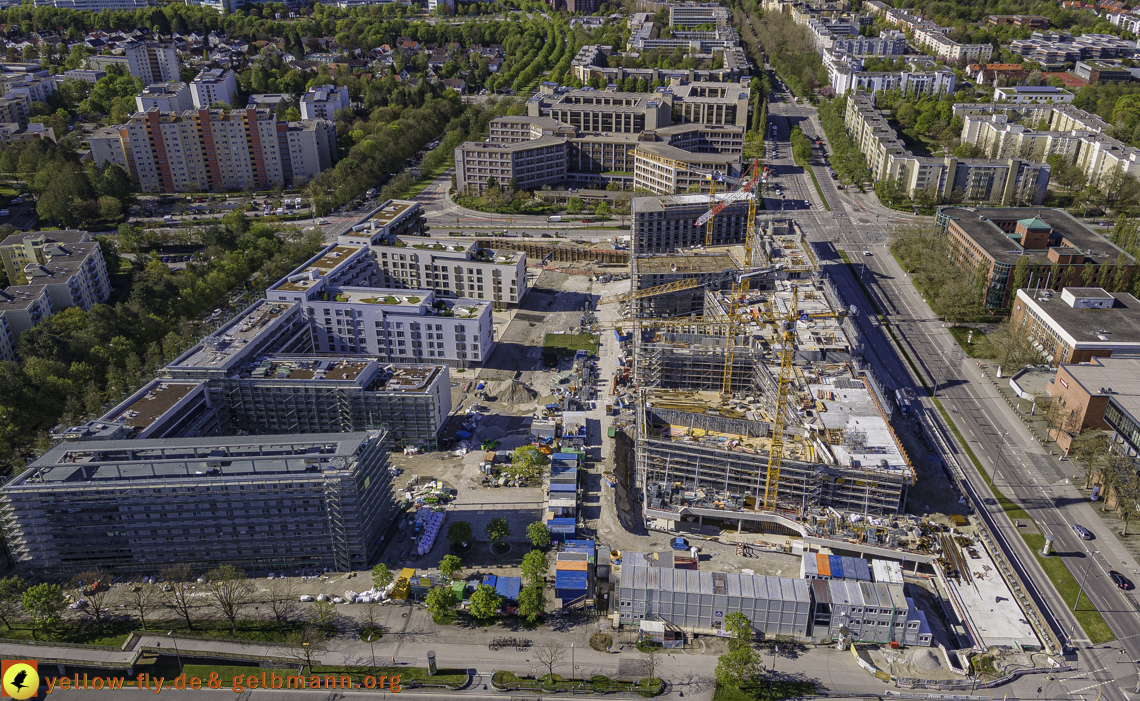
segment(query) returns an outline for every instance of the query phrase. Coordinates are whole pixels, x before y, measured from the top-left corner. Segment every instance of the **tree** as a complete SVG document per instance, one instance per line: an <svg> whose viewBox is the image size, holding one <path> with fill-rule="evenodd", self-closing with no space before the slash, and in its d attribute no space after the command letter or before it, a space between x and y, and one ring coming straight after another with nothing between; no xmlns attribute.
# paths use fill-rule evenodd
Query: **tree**
<svg viewBox="0 0 1140 701"><path fill-rule="evenodd" d="M114 591L111 585L111 575L104 570L95 569L82 572L71 579L70 588L75 589L77 600L83 600L82 612L93 621L96 626L101 626L104 617L115 602Z"/></svg>
<svg viewBox="0 0 1140 701"><path fill-rule="evenodd" d="M469 598L469 609L472 616L481 621L488 621L497 616L502 603L502 598L495 589L485 584L481 584Z"/></svg>
<svg viewBox="0 0 1140 701"><path fill-rule="evenodd" d="M451 611L455 604L454 597L450 588L444 587L437 587L430 590L426 598L426 606L436 623L442 623Z"/></svg>
<svg viewBox="0 0 1140 701"><path fill-rule="evenodd" d="M282 577L269 582L265 601L278 624L279 630L283 630L284 625L297 615L300 609L300 604L295 581L289 578Z"/></svg>
<svg viewBox="0 0 1140 701"><path fill-rule="evenodd" d="M1005 369L1006 373L1011 375L1027 365L1035 363L1039 357L1037 352L1032 346L1027 329L1022 326L1016 326L1011 322L1007 322L988 337L995 350L995 359L999 366Z"/></svg>
<svg viewBox="0 0 1140 701"><path fill-rule="evenodd" d="M595 212L598 217L603 218L608 218L611 213L611 209L610 205L606 202L601 202L597 207Z"/></svg>
<svg viewBox="0 0 1140 701"><path fill-rule="evenodd" d="M568 199L567 213L572 215L581 213L584 209L583 201L577 197L572 197Z"/></svg>
<svg viewBox="0 0 1140 701"><path fill-rule="evenodd" d="M724 630L731 635L730 646L743 644L750 645L754 637L754 631L751 621L742 613L737 611L729 614L725 617L724 624Z"/></svg>
<svg viewBox="0 0 1140 701"><path fill-rule="evenodd" d="M197 601L193 598L189 583L193 580L193 575L188 565L184 564L178 564L163 568L160 572L160 577L169 588L165 597L167 605L176 611L185 622L188 630L193 630L192 614L197 607Z"/></svg>
<svg viewBox="0 0 1140 701"><path fill-rule="evenodd" d="M231 623L231 630L236 632L236 618L245 606L253 601L255 590L253 583L248 580L244 572L231 565L223 565L207 573L209 592L225 618Z"/></svg>
<svg viewBox="0 0 1140 701"><path fill-rule="evenodd" d="M715 673L718 683L727 687L737 687L754 679L761 669L761 664L759 656L751 645L739 645L731 648L719 657Z"/></svg>
<svg viewBox="0 0 1140 701"><path fill-rule="evenodd" d="M372 574L373 588L382 590L386 588L394 581L394 576L385 563L379 563L372 569Z"/></svg>
<svg viewBox="0 0 1140 701"><path fill-rule="evenodd" d="M494 545L504 542L506 538L510 536L511 532L507 520L502 517L493 517L485 527L485 533Z"/></svg>
<svg viewBox="0 0 1140 701"><path fill-rule="evenodd" d="M549 568L546 552L536 549L529 552L524 555L520 568L522 575L528 579L533 586L544 582Z"/></svg>
<svg viewBox="0 0 1140 701"><path fill-rule="evenodd" d="M537 521L528 525L526 535L534 548L539 549L546 549L550 547L551 543L551 537L549 529L544 521Z"/></svg>
<svg viewBox="0 0 1140 701"><path fill-rule="evenodd" d="M534 624L545 611L546 601L544 587L538 584L532 584L522 589L518 597L518 609L519 615L526 619L529 623Z"/></svg>
<svg viewBox="0 0 1140 701"><path fill-rule="evenodd" d="M449 580L454 579L454 575L462 569L462 562L460 558L454 555L448 554L443 557L439 564L440 573Z"/></svg>
<svg viewBox="0 0 1140 701"><path fill-rule="evenodd" d="M533 446L528 445L518 447L513 451L511 465L506 472L515 480L530 482L535 482L541 479L543 474L543 469L549 462L546 455Z"/></svg>
<svg viewBox="0 0 1140 701"><path fill-rule="evenodd" d="M556 638L549 638L531 650L538 663L546 667L548 671L548 677L553 677L555 667L561 664L565 661L567 654L567 648L565 644Z"/></svg>
<svg viewBox="0 0 1140 701"><path fill-rule="evenodd" d="M461 549L466 547L471 541L473 537L473 531L470 523L466 521L455 521L448 526L447 534L447 538L452 549Z"/></svg>
<svg viewBox="0 0 1140 701"><path fill-rule="evenodd" d="M310 623L315 626L326 632L333 627L338 614L334 602L327 599L323 601L316 601L311 604L308 611L308 615Z"/></svg>
<svg viewBox="0 0 1140 701"><path fill-rule="evenodd" d="M147 630L147 618L149 614L160 609L164 606L164 596L158 585L149 583L141 583L126 587L122 597L128 610L138 617L142 630Z"/></svg>
<svg viewBox="0 0 1140 701"><path fill-rule="evenodd" d="M1013 274L1013 286L1011 290L1011 295L1015 294L1016 290L1025 288L1029 273L1029 258L1025 255L1019 255L1015 264Z"/></svg>
<svg viewBox="0 0 1140 701"><path fill-rule="evenodd" d="M1114 490L1117 500L1117 509L1124 523L1122 535L1127 536L1128 525L1137 512L1137 508L1140 503L1140 477L1132 470L1121 470L1117 479Z"/></svg>
<svg viewBox="0 0 1140 701"><path fill-rule="evenodd" d="M1103 431L1093 428L1088 428L1072 439L1068 452L1071 462L1081 468L1085 476L1084 489L1088 489L1095 472L1097 459L1110 449L1110 442L1107 436Z"/></svg>
<svg viewBox="0 0 1140 701"><path fill-rule="evenodd" d="M23 607L31 620L34 639L38 631L51 628L60 622L66 603L61 587L55 584L44 583L27 588L23 593L21 599Z"/></svg>
<svg viewBox="0 0 1140 701"><path fill-rule="evenodd" d="M292 644L289 649L290 654L307 668L311 670L318 654L326 650L328 637L325 632L317 626L311 624L305 626L300 630L289 636L288 642Z"/></svg>
<svg viewBox="0 0 1140 701"><path fill-rule="evenodd" d="M22 596L28 585L21 577L13 575L0 580L0 622L3 622L7 629L11 629L12 623L19 612L22 602Z"/></svg>

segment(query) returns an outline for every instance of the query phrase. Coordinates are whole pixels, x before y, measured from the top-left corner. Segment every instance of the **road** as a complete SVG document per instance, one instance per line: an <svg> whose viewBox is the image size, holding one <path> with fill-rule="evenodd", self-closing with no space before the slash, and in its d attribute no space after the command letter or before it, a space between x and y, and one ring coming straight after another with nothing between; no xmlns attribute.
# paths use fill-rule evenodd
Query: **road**
<svg viewBox="0 0 1140 701"><path fill-rule="evenodd" d="M1044 532L1054 534L1056 550L1078 582L1084 573L1089 551L1096 552L1084 591L1104 616L1118 639L1106 645L1093 645L1081 632L1070 610L1073 602L1064 602L1048 581L1031 551L962 450L956 456L967 476L976 507L992 527L1062 640L1071 638L1087 678L1064 686L1074 697L1101 691L1108 698L1123 699L1139 682L1134 660L1140 659L1140 618L1133 594L1117 589L1107 575L1109 569L1135 573L1138 566L1112 534L1104 534L1091 542L1079 540L1070 525L1079 522L1095 532L1104 528L1093 507L1067 479L1066 464L1045 452L973 360L967 358L942 322L935 316L887 249L889 225L916 218L883 209L872 196L839 191L817 155L812 166L832 211L802 210L775 213L797 220L821 253L821 262L838 284L846 301L861 306L864 298L847 266L826 253L833 247L847 251L886 319L892 327L979 460L994 474L1000 488L1024 507ZM816 203L819 198L808 174L791 164L790 127L798 124L807 135L824 136L813 109L781 101L769 104L770 122L777 124L779 158L775 162L784 193ZM907 366L897 357L873 315L861 314L857 319L868 340L868 361L892 388L909 385L923 398L924 394ZM929 397L922 399L928 413L942 423ZM946 425L940 428L950 438Z"/></svg>

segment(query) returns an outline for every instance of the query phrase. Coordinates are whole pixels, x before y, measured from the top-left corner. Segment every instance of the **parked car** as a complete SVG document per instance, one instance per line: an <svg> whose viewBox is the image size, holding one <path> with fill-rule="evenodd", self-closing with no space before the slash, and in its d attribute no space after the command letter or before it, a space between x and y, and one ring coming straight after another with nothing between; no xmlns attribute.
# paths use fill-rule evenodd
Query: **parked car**
<svg viewBox="0 0 1140 701"><path fill-rule="evenodd" d="M1072 527L1074 531L1081 539L1086 540L1093 540L1093 534L1088 530L1082 526L1078 524L1073 524Z"/></svg>
<svg viewBox="0 0 1140 701"><path fill-rule="evenodd" d="M1120 573L1112 569L1109 573L1109 575L1117 587L1124 590L1129 590L1133 588L1133 584Z"/></svg>

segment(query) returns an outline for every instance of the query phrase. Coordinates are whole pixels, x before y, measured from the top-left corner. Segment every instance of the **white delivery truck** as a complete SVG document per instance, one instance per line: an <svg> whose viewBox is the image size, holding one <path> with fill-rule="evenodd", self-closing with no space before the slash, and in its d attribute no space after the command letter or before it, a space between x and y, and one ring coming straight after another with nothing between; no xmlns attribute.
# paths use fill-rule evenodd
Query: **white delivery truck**
<svg viewBox="0 0 1140 701"><path fill-rule="evenodd" d="M548 218L548 222L561 222L563 218L559 215L553 215Z"/></svg>

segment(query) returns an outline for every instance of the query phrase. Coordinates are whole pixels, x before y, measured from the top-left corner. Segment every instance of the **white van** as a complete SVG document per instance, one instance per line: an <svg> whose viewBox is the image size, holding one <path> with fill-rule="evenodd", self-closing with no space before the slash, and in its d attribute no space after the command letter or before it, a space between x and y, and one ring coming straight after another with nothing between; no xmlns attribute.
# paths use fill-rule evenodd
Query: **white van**
<svg viewBox="0 0 1140 701"><path fill-rule="evenodd" d="M279 216L284 215L285 211L283 207L278 207L276 210L276 214Z"/></svg>
<svg viewBox="0 0 1140 701"><path fill-rule="evenodd" d="M548 218L548 222L561 222L563 218L559 215L553 215Z"/></svg>

